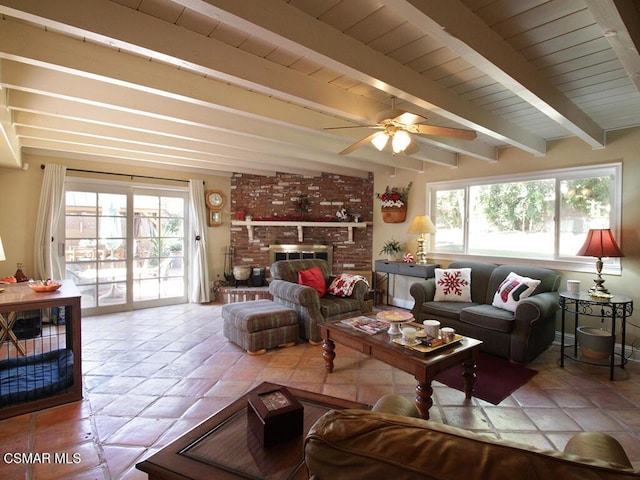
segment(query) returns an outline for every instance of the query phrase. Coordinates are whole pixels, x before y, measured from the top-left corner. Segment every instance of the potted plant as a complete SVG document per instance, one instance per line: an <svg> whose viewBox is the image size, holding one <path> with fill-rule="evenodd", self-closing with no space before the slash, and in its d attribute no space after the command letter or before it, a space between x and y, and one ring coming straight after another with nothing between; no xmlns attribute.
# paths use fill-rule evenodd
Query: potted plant
<svg viewBox="0 0 640 480"><path fill-rule="evenodd" d="M404 249L401 243L395 239L391 239L384 242L383 246L379 254L386 254L388 260L391 261L393 260L402 254Z"/></svg>
<svg viewBox="0 0 640 480"><path fill-rule="evenodd" d="M402 223L406 218L408 195L412 186L412 182L409 182L408 187L392 187L386 186L384 193L376 193L376 197L381 201L381 208L383 221L387 223Z"/></svg>

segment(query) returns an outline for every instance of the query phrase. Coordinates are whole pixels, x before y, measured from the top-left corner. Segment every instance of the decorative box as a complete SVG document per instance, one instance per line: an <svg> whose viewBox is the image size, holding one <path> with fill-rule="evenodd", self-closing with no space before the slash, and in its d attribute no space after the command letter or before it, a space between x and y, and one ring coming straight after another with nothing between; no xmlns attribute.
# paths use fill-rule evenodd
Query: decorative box
<svg viewBox="0 0 640 480"><path fill-rule="evenodd" d="M263 447L269 447L287 441L302 435L304 420L304 408L284 386L270 386L262 390L257 390L247 395L248 405L247 411L248 419L248 428L252 430Z"/></svg>

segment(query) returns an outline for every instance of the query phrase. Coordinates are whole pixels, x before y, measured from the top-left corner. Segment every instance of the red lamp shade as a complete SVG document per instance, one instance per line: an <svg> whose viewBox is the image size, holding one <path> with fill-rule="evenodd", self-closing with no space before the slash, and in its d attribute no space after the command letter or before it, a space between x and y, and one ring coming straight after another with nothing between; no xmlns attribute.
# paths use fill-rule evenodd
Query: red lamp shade
<svg viewBox="0 0 640 480"><path fill-rule="evenodd" d="M585 242L576 255L581 256L588 256L600 258L605 257L623 257L624 255L618 246L614 238L610 229L590 229L588 233Z"/></svg>

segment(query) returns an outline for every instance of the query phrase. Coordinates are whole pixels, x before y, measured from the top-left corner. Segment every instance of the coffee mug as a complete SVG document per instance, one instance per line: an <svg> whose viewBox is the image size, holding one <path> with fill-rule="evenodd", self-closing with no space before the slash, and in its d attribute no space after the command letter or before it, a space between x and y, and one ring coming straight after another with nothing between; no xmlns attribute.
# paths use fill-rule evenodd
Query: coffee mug
<svg viewBox="0 0 640 480"><path fill-rule="evenodd" d="M574 295L578 295L580 290L580 281L578 280L567 280L567 288L568 292Z"/></svg>
<svg viewBox="0 0 640 480"><path fill-rule="evenodd" d="M427 338L433 339L438 338L439 334L440 326L440 322L436 320L424 320L423 323L425 334Z"/></svg>
<svg viewBox="0 0 640 480"><path fill-rule="evenodd" d="M448 343L452 342L455 338L455 330L452 328L448 327L444 327L439 331L441 332L441 336L444 343Z"/></svg>
<svg viewBox="0 0 640 480"><path fill-rule="evenodd" d="M402 330L402 339L404 342L411 343L415 342L417 330L415 328L411 327L404 327Z"/></svg>

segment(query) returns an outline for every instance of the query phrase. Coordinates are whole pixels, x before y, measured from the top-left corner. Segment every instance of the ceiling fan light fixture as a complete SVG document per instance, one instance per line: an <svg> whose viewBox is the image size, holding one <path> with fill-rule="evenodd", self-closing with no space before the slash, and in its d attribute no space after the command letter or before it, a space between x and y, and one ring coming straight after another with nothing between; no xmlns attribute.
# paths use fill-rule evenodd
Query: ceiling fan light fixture
<svg viewBox="0 0 640 480"><path fill-rule="evenodd" d="M394 135L392 141L392 148L394 153L399 153L404 151L408 147L411 142L411 137L407 132L403 130L398 130Z"/></svg>
<svg viewBox="0 0 640 480"><path fill-rule="evenodd" d="M371 140L371 143L380 151L382 151L386 145L388 140L388 136L386 132L379 132L375 134Z"/></svg>

